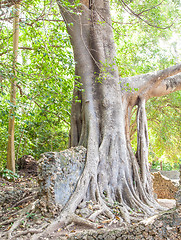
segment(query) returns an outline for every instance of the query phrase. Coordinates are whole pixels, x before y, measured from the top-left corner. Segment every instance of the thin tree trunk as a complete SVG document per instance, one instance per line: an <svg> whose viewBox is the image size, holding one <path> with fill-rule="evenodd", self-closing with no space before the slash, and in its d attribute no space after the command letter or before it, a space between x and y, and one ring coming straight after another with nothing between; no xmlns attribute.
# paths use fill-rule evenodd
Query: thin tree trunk
<svg viewBox="0 0 181 240"><path fill-rule="evenodd" d="M17 74L16 67L18 52L19 29L19 6L17 3L14 7L14 12L13 31L13 76L11 79L10 101L9 121L8 130L8 140L7 159L7 168L15 173L15 153L14 140L15 120L15 116L16 96L16 80Z"/></svg>

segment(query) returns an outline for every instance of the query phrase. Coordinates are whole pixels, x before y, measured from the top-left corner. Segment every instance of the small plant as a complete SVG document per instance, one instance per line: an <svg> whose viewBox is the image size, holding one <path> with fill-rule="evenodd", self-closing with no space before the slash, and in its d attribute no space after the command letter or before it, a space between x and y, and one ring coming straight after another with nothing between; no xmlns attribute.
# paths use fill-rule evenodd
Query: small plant
<svg viewBox="0 0 181 240"><path fill-rule="evenodd" d="M35 215L35 213L31 213L27 212L26 214L28 219L33 219Z"/></svg>
<svg viewBox="0 0 181 240"><path fill-rule="evenodd" d="M7 179L8 180L12 180L20 178L19 177L19 175L15 173L14 174L11 170L7 169L2 169L4 170L1 170L0 174L2 177Z"/></svg>

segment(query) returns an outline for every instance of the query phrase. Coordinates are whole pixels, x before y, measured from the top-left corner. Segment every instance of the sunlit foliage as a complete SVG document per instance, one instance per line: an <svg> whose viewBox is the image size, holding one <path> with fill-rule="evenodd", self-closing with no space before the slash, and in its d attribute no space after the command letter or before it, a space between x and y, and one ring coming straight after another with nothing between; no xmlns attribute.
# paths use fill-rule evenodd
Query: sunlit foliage
<svg viewBox="0 0 181 240"><path fill-rule="evenodd" d="M68 146L68 134L70 123L70 112L74 78L74 64L72 51L69 38L65 26L58 9L56 2L47 0L43 1L39 0L26 0L21 2L19 53L17 72L17 94L15 140L16 158L28 153L38 159L41 153L47 151L58 151ZM181 60L181 37L179 32L181 20L180 17L181 3L177 0L157 1L129 1L113 0L111 6L113 18L114 37L117 47L117 62L119 66L119 70L122 77L135 75L165 68L171 65L175 64ZM179 132L180 112L179 106L181 99L180 93L175 93L168 96L157 99L151 99L147 104L147 108L150 138L150 161L163 157L167 160L178 162L181 157L179 154L180 150L179 144L180 140ZM0 147L0 164L4 167L6 163L6 154L8 131L9 94L10 81L12 74L12 40L13 36L12 27L12 7L7 7L1 8L0 25L0 117L0 134L1 138ZM133 129L132 134L133 146L136 150L135 119L135 114L133 114ZM61 2L61 4L68 4L66 0Z"/></svg>

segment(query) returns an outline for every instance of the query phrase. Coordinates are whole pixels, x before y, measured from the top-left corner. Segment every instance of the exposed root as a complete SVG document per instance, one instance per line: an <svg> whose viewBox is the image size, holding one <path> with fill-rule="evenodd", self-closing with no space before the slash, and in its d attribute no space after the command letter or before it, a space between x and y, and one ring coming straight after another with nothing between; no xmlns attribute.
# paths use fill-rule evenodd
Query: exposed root
<svg viewBox="0 0 181 240"><path fill-rule="evenodd" d="M20 204L21 204L32 199L33 197L34 199L34 196L38 193L33 193L35 194L31 194L31 195L24 198L19 201L12 206L12 208L13 208L19 205Z"/></svg>
<svg viewBox="0 0 181 240"><path fill-rule="evenodd" d="M11 237L11 240L15 239L16 240L18 236L19 237L23 235L27 235L29 233L34 234L42 232L42 230L38 229L31 229L24 231L20 232L15 235Z"/></svg>
<svg viewBox="0 0 181 240"><path fill-rule="evenodd" d="M36 205L38 201L37 199L36 201L32 203L26 207L22 210L19 216L8 231L7 233L7 237L8 239L12 239L12 234L15 229L22 223L22 221L26 219L28 217L25 215L28 211L29 214L29 212L33 212L35 209Z"/></svg>
<svg viewBox="0 0 181 240"><path fill-rule="evenodd" d="M85 219L81 217L77 216L79 215L73 214L70 218L70 220L68 221L75 223L73 224L84 225L91 228L96 228L97 226L98 225L94 223L87 219Z"/></svg>
<svg viewBox="0 0 181 240"><path fill-rule="evenodd" d="M147 225L152 224L155 220L156 219L157 219L159 215L155 215L153 216L148 218L143 220L144 221L139 222L142 223L147 226Z"/></svg>
<svg viewBox="0 0 181 240"><path fill-rule="evenodd" d="M26 216L25 216L18 218L14 223L10 229L7 233L7 237L8 239L12 239L12 234L15 229L22 223L22 221L26 219Z"/></svg>
<svg viewBox="0 0 181 240"><path fill-rule="evenodd" d="M94 122L96 118L91 117L89 127L90 127L89 132L87 158L83 173L79 179L75 190L58 218L49 225L46 230L39 234L33 236L32 240L36 240L40 237L55 233L61 228L63 228L72 223L80 225L84 225L90 228L97 228L97 224L94 223L96 218L107 217L111 220L109 224L115 224L123 222L129 223L136 220L137 216L141 221L140 217L153 215L158 205L152 195L152 188L149 184L151 179L149 174L148 165L145 169L143 166L148 157L143 154L141 155L142 163L140 163L133 153L131 148L131 144L126 142L126 140L117 129L112 126L113 131L110 136L110 130L105 127L102 136L102 141L101 145L99 144L98 131L94 131L96 124ZM75 212L79 205L84 203L88 200L90 200L99 206L92 214L86 214L88 219L83 218L75 214ZM145 141L145 145L147 146L147 131L146 132L143 139L140 139ZM132 215L132 211L136 211L137 215Z"/></svg>
<svg viewBox="0 0 181 240"><path fill-rule="evenodd" d="M10 223L14 222L14 219L7 219L7 220L0 222L0 226L6 225Z"/></svg>
<svg viewBox="0 0 181 240"><path fill-rule="evenodd" d="M93 222L95 221L96 217L98 217L103 211L103 209L99 209L101 210L98 210L91 214L88 219Z"/></svg>
<svg viewBox="0 0 181 240"><path fill-rule="evenodd" d="M73 214L69 215L60 217L54 221L49 225L45 231L37 235L33 235L32 240L36 240L40 238L38 237L41 237L49 235L49 234L57 231L61 228L63 227L64 228L69 225L73 223L75 225L83 225L87 227L92 229L96 229L98 225L95 223L94 223L87 219L81 217L75 214Z"/></svg>

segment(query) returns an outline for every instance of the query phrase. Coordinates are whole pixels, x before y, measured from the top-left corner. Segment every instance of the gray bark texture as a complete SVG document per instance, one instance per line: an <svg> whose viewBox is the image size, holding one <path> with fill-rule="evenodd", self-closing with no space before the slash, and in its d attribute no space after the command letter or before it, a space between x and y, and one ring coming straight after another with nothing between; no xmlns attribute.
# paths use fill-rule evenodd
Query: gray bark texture
<svg viewBox="0 0 181 240"><path fill-rule="evenodd" d="M91 201L99 205L99 210L96 215L102 214L112 219L116 216L111 207L116 203L119 209L119 217L128 222L135 217L154 214L156 209L162 209L154 198L152 191L151 175L149 171L148 160L148 135L145 105L146 101L151 97L164 95L177 90L181 87L180 75L175 75L181 71L181 64L153 73L127 78L120 78L115 60L116 54L112 28L109 4L109 0L98 0L89 5L90 1L84 0L81 6L74 8L74 12L72 13L58 2L59 7L67 27L74 53L75 65L75 73L78 77L75 84L74 95L72 106L70 140L70 146L82 145L87 148L87 155L84 169L77 183L77 185L69 200L63 209L58 220L49 227L46 232L56 228L62 224L68 224L75 216L76 209L82 204L87 201ZM131 114L134 105L138 105L137 120L138 142L138 147L136 157L133 152L130 141L130 135L129 130ZM124 83L128 83L133 90L130 92L126 92L123 87ZM75 4L70 0L70 5ZM133 89L138 87L138 92Z"/></svg>

